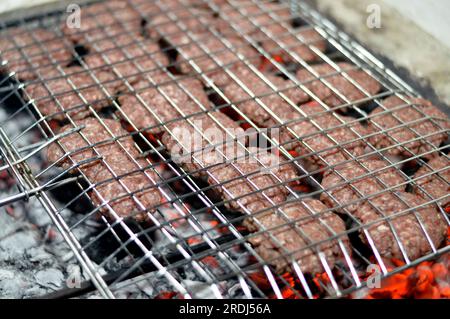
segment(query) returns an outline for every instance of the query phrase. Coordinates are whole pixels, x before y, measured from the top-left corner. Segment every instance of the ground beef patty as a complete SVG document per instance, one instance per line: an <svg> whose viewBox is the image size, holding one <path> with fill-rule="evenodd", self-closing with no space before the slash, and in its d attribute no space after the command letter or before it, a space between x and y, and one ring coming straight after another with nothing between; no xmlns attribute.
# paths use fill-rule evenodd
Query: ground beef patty
<svg viewBox="0 0 450 319"><path fill-rule="evenodd" d="M307 117L302 117L302 113L296 112L298 119L292 121L293 118L292 113L280 114L281 119L287 124L284 125L292 131L285 129L281 131L281 142L286 148L295 150L312 169L322 166L338 164L350 156L344 152L344 149L354 156L359 156L363 154L367 143L361 138L367 135L367 130L357 119L336 114L331 111L326 109L316 102L311 102L298 107ZM292 132L296 134L300 140L295 136Z"/></svg>
<svg viewBox="0 0 450 319"><path fill-rule="evenodd" d="M83 169L86 169L98 163L101 159L95 160L97 156L93 148L100 154L110 154L110 150L115 145L119 146L105 127L101 124L99 120L95 118L88 118L75 121L76 126L66 125L62 127L58 134L62 134L74 131L58 140L65 149L65 151L56 143L51 144L48 149L47 155L48 161L64 168L67 169L78 163L91 159L93 160L79 167ZM137 150L134 146L133 140L127 136L127 132L123 129L119 122L108 119L102 119L114 137L123 137L118 140L123 144L125 148L129 150L133 156L138 156Z"/></svg>
<svg viewBox="0 0 450 319"><path fill-rule="evenodd" d="M44 82L34 82L24 87L26 98L34 100L37 107L44 116L48 116L53 119L64 120L70 117L74 119L81 119L90 115L91 113L88 108L89 105L98 110L111 104L111 97L116 95L116 91L120 84L115 78L113 74L105 70L87 71L80 67L71 67L69 68L62 68L60 71L54 68L49 68L44 72L45 76ZM105 94L102 85L107 92ZM94 75L97 79L93 79Z"/></svg>
<svg viewBox="0 0 450 319"><path fill-rule="evenodd" d="M217 185L212 190L225 201L224 205L228 208L234 210L240 210L242 205L253 212L264 204L260 202L269 200L259 192L253 193L264 188L264 194L278 204L284 200L288 190L285 185L296 178L296 172L291 165L284 162L275 155L265 154L258 154L254 148L249 150L255 156L246 156L245 149L239 145L229 136L207 115L203 114L195 117L194 122L196 126L201 128L204 133L211 139L211 143L219 143L223 141L228 144L221 144L213 148L206 138L202 138L188 122L169 124L168 127L174 136L167 133L163 135L162 141L176 162L178 162L194 175L206 179L210 185ZM235 135L243 131L223 113L215 112L210 114ZM279 166L276 160L280 160Z"/></svg>
<svg viewBox="0 0 450 319"><path fill-rule="evenodd" d="M257 253L267 262L275 268L276 272L281 273L292 270L291 265L293 259L297 262L303 272L312 274L325 271L316 251L322 252L330 269L344 256L337 240L326 240L332 236L346 232L344 222L336 215L330 212L326 212L327 207L319 201L314 199L305 199L300 202L289 203L280 206L280 211L272 210L260 216L255 216L264 228L259 227L255 230L268 231L248 239L254 246ZM351 251L348 246L348 237L344 235L339 237L345 246L349 255ZM314 245L313 248L304 248L308 245ZM317 245L317 243L325 240L325 242ZM274 237L276 241L270 235Z"/></svg>
<svg viewBox="0 0 450 319"><path fill-rule="evenodd" d="M183 28L190 32L204 32L214 25L215 18L212 11L199 8L189 8L192 11L176 9L170 13L175 17L175 22L171 21L173 17L169 17L167 13L159 12L149 17L145 27L147 32L151 38L156 39L164 38L167 39L178 36L185 32Z"/></svg>
<svg viewBox="0 0 450 319"><path fill-rule="evenodd" d="M71 47L60 38L54 32L39 28L30 30L22 28L14 28L6 30L0 37L1 59L8 63L0 68L1 72L16 72L16 76L21 80L31 80L38 77L37 69L57 63L64 66L70 63L72 59Z"/></svg>
<svg viewBox="0 0 450 319"><path fill-rule="evenodd" d="M398 191L394 194L390 192L384 193L376 196L369 201L363 201L353 215L363 224L376 222L367 228L375 246L382 257L402 259L403 256L392 229L393 228L409 259L414 260L427 254L432 252L432 248L420 223L423 225L431 241L435 247L439 247L444 240L448 226L443 216L431 205L421 206L428 202L421 197L410 193ZM368 240L361 230L360 236L367 245ZM388 216L390 223L380 219ZM413 214L417 214L418 218Z"/></svg>
<svg viewBox="0 0 450 319"><path fill-rule="evenodd" d="M227 98L241 111L260 127L267 127L280 126L279 121L262 106L253 98L252 94L257 98L272 112L277 116L281 115L284 117L293 119L296 112L290 103L295 105L306 102L309 98L307 94L299 88L295 87L295 85L292 81L284 80L283 78L269 74L263 74L261 79L254 71L247 67L243 66L237 68L233 71L238 79L252 92L251 96L239 83L232 79L229 80L229 83L223 90ZM289 102L278 94L277 91L283 94L292 101ZM273 85L276 89L271 88L267 83Z"/></svg>
<svg viewBox="0 0 450 319"><path fill-rule="evenodd" d="M162 68L166 67L169 63L167 55L161 51L158 44L152 41L138 36L130 41L126 40L122 41L114 39L104 39L95 42L95 46L84 59L87 65L91 68L96 68L103 67L125 78L128 82L133 83L149 74L160 72ZM127 35L126 39L131 39Z"/></svg>
<svg viewBox="0 0 450 319"><path fill-rule="evenodd" d="M412 103L415 107L409 105L397 96L393 96L386 99L382 102L383 107L379 107L371 114L369 122L369 127L374 133L378 133L370 138L370 142L377 148L392 147L385 151L389 154L409 156L414 155L419 155L434 150L444 141L448 138L448 132L450 129L450 121L446 115L428 101L423 99L406 96L403 98ZM434 152L422 156L426 158L433 158L438 153ZM409 148L411 152L407 151L405 147ZM401 143L402 145L390 147ZM414 129L417 133L414 132L410 129ZM433 122L429 119L433 117ZM431 136L421 138L427 135Z"/></svg>
<svg viewBox="0 0 450 319"><path fill-rule="evenodd" d="M62 31L68 38L77 43L89 45L89 41L94 41L103 38L106 32L110 35L127 34L139 35L141 29L142 19L140 13L136 10L126 1L113 0L89 5L81 7L81 17L79 26L69 25L70 17L63 19L61 27Z"/></svg>
<svg viewBox="0 0 450 319"><path fill-rule="evenodd" d="M422 166L413 177L417 179L416 184L423 188L423 190L416 186L414 188L414 192L428 200L434 199L441 198L438 203L444 207L450 204L450 162L447 156L443 155L430 160L427 164ZM438 171L432 174L432 172Z"/></svg>
<svg viewBox="0 0 450 319"><path fill-rule="evenodd" d="M350 102L354 102L368 97L365 94L342 75L340 71L335 70L331 65L323 63L312 67L331 87L335 89ZM330 107L335 107L347 103L316 77L306 69L300 69L297 73L297 78L322 101ZM381 84L368 74L362 70L356 69L356 66L343 62L341 63L337 63L338 67L372 96L379 92L381 89Z"/></svg>
<svg viewBox="0 0 450 319"><path fill-rule="evenodd" d="M161 203L162 195L153 183L158 183L158 175L148 168L149 164L145 159L138 159L139 152L131 138L118 122L108 119L103 120L111 133L96 119L90 118L75 122L78 127L82 127L81 131L87 141L77 132L71 134L59 140L71 157L72 161L65 157L62 149L56 144L52 144L48 150L48 160L66 169L83 161L98 157L98 159L78 166L95 187L95 191L91 192L91 197L95 205L109 204L120 217L132 216L139 221L145 218L144 209L154 210L156 206ZM73 125L68 125L61 128L61 133L73 129ZM107 206L103 205L101 211L107 212ZM119 138L121 145L113 137Z"/></svg>
<svg viewBox="0 0 450 319"><path fill-rule="evenodd" d="M154 134L158 134L165 130L164 128L156 117L152 114L151 110L158 116L163 123L188 116L198 112L202 112L202 108L195 102L194 98L206 109L210 109L210 104L201 82L193 78L182 78L173 80L168 75L162 74L150 76L158 85L158 88L167 95L167 98L147 80L143 79L132 85L137 92L119 96L119 102L121 106L121 110L116 112L119 117L125 118L124 113L138 129L145 129ZM169 98L176 105L174 106L169 102ZM145 103L145 104L138 99L137 94ZM192 99L189 94L193 97Z"/></svg>
<svg viewBox="0 0 450 319"><path fill-rule="evenodd" d="M227 29L234 27L240 32L249 36L260 45L272 56L279 56L285 61L296 61L290 54L294 53L301 59L308 62L316 60L320 57L308 47L313 45L318 51L323 52L326 50L326 40L318 33L309 27L304 27L295 29L291 29L292 33L279 22L283 22L290 27L292 16L288 7L275 3L256 4L249 0L245 5L241 5L236 8L233 6L223 6L221 12L221 17L227 23L232 24ZM229 33L235 31L224 31ZM270 11L270 14L264 11Z"/></svg>
<svg viewBox="0 0 450 319"><path fill-rule="evenodd" d="M238 37L231 36L219 38L207 32L201 33L191 33L192 39L186 34L179 35L169 38L169 41L179 53L176 65L183 73L190 73L195 72L191 63L193 63L218 86L222 87L228 83L230 79L224 68L232 70L237 66L242 64L242 60L235 52L241 54L249 63L258 64L260 59L256 51L248 45L245 41ZM232 49L227 46L230 45ZM221 39L225 42L224 44Z"/></svg>
<svg viewBox="0 0 450 319"><path fill-rule="evenodd" d="M387 187L402 191L406 188L406 184L400 185L407 180L396 168L391 166L389 162L379 159L363 159L358 162L354 161L338 165L331 171L325 174L321 183L322 186L326 191L321 194L321 200L326 203L329 207L334 207L336 211L343 212L342 205L349 213L354 213L361 204L361 198L367 196L383 191L384 187L383 182Z"/></svg>

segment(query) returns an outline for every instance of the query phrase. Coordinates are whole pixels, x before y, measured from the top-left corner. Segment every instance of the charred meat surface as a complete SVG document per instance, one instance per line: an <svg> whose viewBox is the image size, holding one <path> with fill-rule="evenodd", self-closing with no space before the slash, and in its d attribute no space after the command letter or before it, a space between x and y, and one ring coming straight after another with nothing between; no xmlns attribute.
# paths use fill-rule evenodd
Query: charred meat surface
<svg viewBox="0 0 450 319"><path fill-rule="evenodd" d="M442 155L432 159L418 170L414 176L417 185L414 186L414 192L429 200L439 199L438 203L444 207L450 204L450 162L446 155Z"/></svg>
<svg viewBox="0 0 450 319"><path fill-rule="evenodd" d="M48 160L66 169L77 166L94 186L91 197L96 205L100 206L100 210L114 217L114 212L120 217L132 216L138 220L144 220L147 212L152 212L162 202L162 195L155 185L159 180L157 174L150 168L147 161L139 158L139 151L135 146L132 139L117 121L106 119L102 120L105 126L97 119L91 118L75 122L80 131L71 133L58 141L65 149L64 152L58 144L52 144L48 150ZM67 125L61 129L61 133L74 129L73 125ZM71 162L67 159L70 154ZM108 207L113 208L113 213ZM88 161L85 165L82 161Z"/></svg>
<svg viewBox="0 0 450 319"><path fill-rule="evenodd" d="M1 71L11 72L15 72L18 79L23 80L32 80L38 77L37 70L57 63L63 66L69 64L72 59L72 48L60 37L56 33L52 31L40 28L32 29L18 28L7 30L5 35L0 36L1 59L8 62L1 67Z"/></svg>
<svg viewBox="0 0 450 319"><path fill-rule="evenodd" d="M351 81L344 77L342 73L346 73L350 79L357 83L362 89L366 91L369 96L373 96L381 90L380 83L364 71L357 68L348 63L337 63L338 70L334 69L331 65L324 63L311 67L318 75L317 77L306 69L300 69L297 73L297 78L323 102L331 107L336 107L347 103L351 103L368 97L363 91L351 83ZM348 102L339 97L333 90L334 89L348 101ZM329 86L325 85L321 80L328 82Z"/></svg>
<svg viewBox="0 0 450 319"><path fill-rule="evenodd" d="M251 229L262 232L248 239L255 247L256 252L266 261L275 268L278 273L283 273L287 271L292 271L291 265L293 260L298 263L302 272L311 274L323 272L324 268L318 252L322 252L325 261L331 269L344 255L338 242L340 238L348 254L352 254L348 244L348 239L346 235L337 237L339 239L327 240L331 237L346 232L344 222L335 214L328 211L326 206L318 200L312 199L306 199L301 201L281 205L278 210L271 210L259 216L257 215L250 217L259 220L259 225L251 224ZM319 244L320 240L325 242Z"/></svg>
<svg viewBox="0 0 450 319"><path fill-rule="evenodd" d="M111 104L111 100L120 84L115 78L113 74L105 70L86 70L80 67L61 68L61 70L51 67L42 71L44 79L39 81L35 81L25 86L25 94L27 99L33 99L37 107L42 114L52 119L60 120L64 120L68 118L81 119L91 115L90 107L97 111Z"/></svg>
<svg viewBox="0 0 450 319"><path fill-rule="evenodd" d="M443 142L448 138L448 132L450 129L450 121L447 116L430 102L424 99L405 96L399 97L395 95L384 100L381 106L374 110L370 115L369 127L375 134L370 138L370 142L379 149L384 148L388 148L385 153L395 155L402 155L408 157L417 155L429 158L436 156L436 152L429 152L435 150Z"/></svg>
<svg viewBox="0 0 450 319"><path fill-rule="evenodd" d="M156 75L147 75L151 80L147 79L143 79L134 84L135 93L126 94L119 96L120 110L115 113L120 117L124 118L139 129L144 129L154 134L158 134L164 131L163 123L177 120L202 111L211 108L210 103L206 94L200 81L194 78L177 78L173 79L164 74L158 74Z"/></svg>

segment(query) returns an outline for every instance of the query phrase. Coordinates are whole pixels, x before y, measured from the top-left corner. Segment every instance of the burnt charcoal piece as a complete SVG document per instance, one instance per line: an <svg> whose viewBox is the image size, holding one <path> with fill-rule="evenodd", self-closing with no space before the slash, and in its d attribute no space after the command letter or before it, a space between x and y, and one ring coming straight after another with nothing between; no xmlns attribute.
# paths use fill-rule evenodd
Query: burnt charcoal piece
<svg viewBox="0 0 450 319"><path fill-rule="evenodd" d="M370 114L369 127L375 134L370 138L370 142L377 148L388 148L385 153L393 155L401 155L407 157L417 155L428 159L437 156L437 152L425 153L436 150L439 145L447 140L450 127L450 121L447 116L430 102L424 99L407 96L398 97L392 96L383 101L381 106Z"/></svg>
<svg viewBox="0 0 450 319"><path fill-rule="evenodd" d="M137 245L135 241L129 241L129 236L120 224L112 225L112 230L103 233L105 229L103 228L99 229L96 234L94 233L92 237L84 239L81 243L83 245L90 243L85 250L88 255L94 262L99 263L103 262L106 258L110 257L112 253L116 253L116 259L118 261L131 256L138 258L143 257L142 249ZM137 237L149 251L152 247L152 243L154 239L154 233L149 229L145 231L142 230L148 226L142 224L142 225L132 220L125 221L126 226L130 228L132 232L139 235ZM95 242L91 243L90 242L97 234L102 234ZM123 243L128 242L128 244L123 247ZM120 237L119 241L116 236ZM119 252L115 252L120 248Z"/></svg>

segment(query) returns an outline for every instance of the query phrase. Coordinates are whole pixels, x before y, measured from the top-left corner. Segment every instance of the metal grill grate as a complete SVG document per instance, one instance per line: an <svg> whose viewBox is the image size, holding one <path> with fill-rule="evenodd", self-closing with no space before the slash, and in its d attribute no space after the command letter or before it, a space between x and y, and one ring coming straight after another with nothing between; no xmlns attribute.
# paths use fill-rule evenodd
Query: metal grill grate
<svg viewBox="0 0 450 319"><path fill-rule="evenodd" d="M10 107L8 120L1 124L2 171L16 177L18 193L0 200L3 205L35 196L44 206L100 294L113 299L122 288L149 285L153 298L170 290L177 297L199 297L199 285L213 297L282 298L288 296L312 298L345 296L365 286L364 275L368 265L378 263L384 278L449 252L449 246L436 246L420 210L431 205L447 228L450 224L442 204L449 196L437 197L418 181L433 175L448 188L449 182L439 174L445 172L429 165L427 159L437 154L448 160L446 143L433 143L437 137L447 136L449 121L426 113L411 98L417 94L383 64L308 6L298 2L176 0L170 1L129 0L99 3L101 10L82 10L82 18L92 27L70 35L64 33L65 14L59 12L2 24L0 36L12 45L2 50L4 76L1 82L1 103ZM170 156L162 135L167 136L185 147L172 127L187 124L206 142L204 149L216 150L237 175L224 181L217 178L211 167L192 155L196 169L179 164ZM261 171L244 171L235 158L227 156L194 120L203 114L223 132L227 142L241 149L270 177L272 184L262 186L254 179ZM225 125L218 114L227 114L239 126L252 129L247 138L263 137L269 151L284 158L280 167L293 166L297 172L295 178L285 180L277 174L275 165L266 165L249 145ZM412 259L393 222L402 216L413 216L429 246L428 253ZM370 229L383 221L388 223L404 263L395 267L388 264ZM163 201L147 208L141 201L140 190L131 190L124 180L134 174L146 176L146 190L158 190ZM288 260L288 270L276 271L272 262L251 244L259 235L274 243L280 259ZM84 134L86 127L77 118L82 109L108 135L101 142L93 142ZM117 148L134 169L117 172L103 156L104 145ZM389 194L404 207L387 216L375 202L378 195ZM132 96L143 117L151 117L155 124L139 125L131 113L124 111L123 101ZM293 233L306 243L297 251L291 251L274 235L280 231ZM62 141L76 135L84 141L84 150L93 150L92 155L82 160ZM147 99L145 91L151 89L175 116L167 121ZM348 206L365 203L379 215L376 220L363 222ZM141 219L123 215L114 208L123 198L131 198ZM310 251L322 269L319 274L305 271L305 264L294 257ZM399 196L397 190L401 186L419 190L425 199L416 205ZM270 128L264 128L241 105L252 102L270 121ZM79 203L84 210L76 224L68 224L60 212ZM382 86L375 95L351 75L358 70ZM332 81L337 74L352 85L359 97L351 100ZM308 236L301 223L317 222L328 234L325 239ZM8 132L5 124L23 117L35 119L32 124L17 133ZM214 76L215 71L240 89L245 98L235 99ZM236 65L246 70L270 91L262 94L253 91L255 83L241 78ZM115 180L126 192L119 198L106 198L101 190ZM337 211L346 223L345 231L337 232L327 223L327 215ZM357 182L367 178L375 180L382 189L366 194L357 188ZM329 207L319 213L306 204L305 199L328 197ZM311 83L324 87L341 102L331 106L315 91ZM335 190L348 187L359 199L342 204L335 196ZM108 176L100 181L87 174L85 167L100 163ZM176 90L185 95L197 111L188 113L169 90ZM307 216L292 220L285 208L287 202L306 210ZM403 182L392 185L379 176L392 169L403 178ZM96 234L83 239L78 230L93 221L98 222ZM63 155L57 162L46 162L46 149L57 146ZM250 209L244 200L255 195L267 204L257 211ZM349 177L342 173L343 164L355 164L365 173ZM198 80L209 97L206 106L189 82ZM290 94L290 89L306 92L308 104L298 104ZM290 117L282 117L270 102L275 100L290 108ZM429 172L418 178L401 167L429 167ZM342 180L331 187L323 187L323 176L332 173ZM395 118L397 125L386 129L376 119L383 115ZM250 186L246 194L233 194L232 183L238 181ZM55 32L55 38L43 41L35 31L42 28ZM397 111L416 110L419 117L406 122ZM278 216L280 223L267 227L262 216L268 213ZM352 138L342 142L332 133L341 129L351 132ZM312 131L301 135L293 127L303 121L311 126ZM325 245L334 245L340 260L331 262ZM366 165L366 161L375 157L386 164L374 170ZM396 95L402 102L388 109L382 101ZM354 154L348 147L356 142L364 146L364 154ZM54 50L68 50L72 58L57 60ZM379 146L369 141L375 136L385 136L389 143ZM405 129L415 137L404 141L394 133ZM273 134L274 127L291 136L289 140L278 139ZM122 123L125 130L119 136L111 125L111 120ZM287 198L278 202L270 194L277 187ZM295 75L298 68L310 72L310 79L302 80ZM426 134L417 130L421 123L430 123L434 129ZM331 144L318 150L314 140L323 137ZM323 76L314 67L325 63L332 70ZM370 123L376 130L364 133L354 127ZM249 232L241 223L250 218L257 232ZM68 295L90 291L89 282L77 290L69 290ZM28 87L41 85L45 93L37 97ZM293 151L289 145L299 140L304 153ZM94 68L86 62L95 55L102 62ZM399 160L385 154L394 150L406 155ZM143 22L136 24L126 15L131 11ZM50 84L54 80L67 83L63 90ZM339 152L343 158L329 160L329 152ZM129 147L130 137L139 151L138 157ZM310 114L304 105L318 107L321 111ZM15 40L28 36L29 42L23 47ZM286 84L282 89L272 80L274 75ZM210 192L219 188L222 194L218 200ZM103 70L113 76L105 80L99 75ZM423 145L420 152L413 149L413 141ZM17 61L27 65L25 69L13 68ZM334 124L323 126L323 119L329 117ZM312 31L318 35L312 40L304 35ZM23 80L25 70L36 77ZM341 61L350 62L351 68L342 68ZM34 134L34 142L28 143L28 134ZM282 16L287 9L295 18ZM272 34L273 26L284 32ZM45 56L44 62L35 62L39 56ZM162 51L168 60L157 58ZM58 49L51 45L54 40L60 44ZM238 205L237 212L226 209ZM63 124L71 127L61 133ZM64 96L72 97L68 106ZM219 49L209 47L211 40ZM80 76L88 79L77 83Z"/></svg>

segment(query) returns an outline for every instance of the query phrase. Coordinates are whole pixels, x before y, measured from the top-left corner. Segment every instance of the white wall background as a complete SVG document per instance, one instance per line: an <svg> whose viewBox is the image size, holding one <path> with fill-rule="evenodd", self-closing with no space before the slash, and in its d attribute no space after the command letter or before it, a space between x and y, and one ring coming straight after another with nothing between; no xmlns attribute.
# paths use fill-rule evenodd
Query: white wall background
<svg viewBox="0 0 450 319"><path fill-rule="evenodd" d="M386 4L394 8L405 16L412 20L423 29L432 35L450 48L450 0L383 0ZM59 0L0 0L0 13L40 4L56 1ZM329 0L332 1L341 1L339 0Z"/></svg>
<svg viewBox="0 0 450 319"><path fill-rule="evenodd" d="M388 5L398 10L401 14L414 21L416 24L439 40L450 48L450 0L385 0L384 2Z"/></svg>

